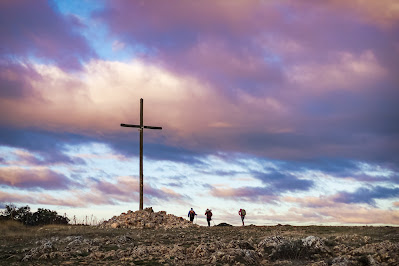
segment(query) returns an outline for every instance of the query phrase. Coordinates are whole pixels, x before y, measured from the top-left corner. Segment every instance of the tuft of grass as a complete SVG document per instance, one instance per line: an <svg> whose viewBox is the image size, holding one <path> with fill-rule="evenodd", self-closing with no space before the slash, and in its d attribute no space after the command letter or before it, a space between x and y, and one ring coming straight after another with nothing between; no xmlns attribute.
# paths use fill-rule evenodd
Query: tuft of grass
<svg viewBox="0 0 399 266"><path fill-rule="evenodd" d="M7 239L14 238L24 238L30 235L31 235L32 231L31 228L28 227L19 222L11 220L2 220L4 221L0 221L0 234L1 238Z"/></svg>
<svg viewBox="0 0 399 266"><path fill-rule="evenodd" d="M367 266L371 265L371 264L367 256L368 255L363 254L362 256L358 257L358 259L357 259L360 265Z"/></svg>
<svg viewBox="0 0 399 266"><path fill-rule="evenodd" d="M306 259L307 257L305 253L306 253L301 240L291 240L293 241L288 241L278 246L271 256L272 261L273 260L291 260Z"/></svg>
<svg viewBox="0 0 399 266"><path fill-rule="evenodd" d="M23 224L17 221L11 220L1 220L0 223L0 229L3 234L3 232L16 231L20 230L27 227L23 225Z"/></svg>

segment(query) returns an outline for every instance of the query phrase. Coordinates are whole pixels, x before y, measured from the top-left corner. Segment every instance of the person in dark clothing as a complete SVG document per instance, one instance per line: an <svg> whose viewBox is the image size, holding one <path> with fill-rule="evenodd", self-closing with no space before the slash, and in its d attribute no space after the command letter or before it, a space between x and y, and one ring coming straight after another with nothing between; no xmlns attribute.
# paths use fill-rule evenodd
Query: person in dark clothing
<svg viewBox="0 0 399 266"><path fill-rule="evenodd" d="M190 217L190 221L193 222L194 221L194 217L197 215L193 209L192 207L191 209L188 213L188 217Z"/></svg>
<svg viewBox="0 0 399 266"><path fill-rule="evenodd" d="M208 228L210 226L210 222L212 219L211 220L212 214L212 213L210 209L207 209L205 213L205 214L207 218Z"/></svg>
<svg viewBox="0 0 399 266"><path fill-rule="evenodd" d="M245 209L240 209L238 213L241 217L242 223L243 227L244 225L244 221L246 213Z"/></svg>

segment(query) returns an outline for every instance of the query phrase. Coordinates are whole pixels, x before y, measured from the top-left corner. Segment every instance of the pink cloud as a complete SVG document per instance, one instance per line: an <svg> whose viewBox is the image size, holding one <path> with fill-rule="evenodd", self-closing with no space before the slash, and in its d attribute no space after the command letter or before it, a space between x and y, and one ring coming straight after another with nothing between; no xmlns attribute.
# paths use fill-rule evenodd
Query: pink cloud
<svg viewBox="0 0 399 266"><path fill-rule="evenodd" d="M65 189L69 187L74 184L74 183L65 176L52 170L45 168L30 168L30 169L15 167L0 167L0 184L7 186L28 189L35 189L39 188L44 189Z"/></svg>
<svg viewBox="0 0 399 266"><path fill-rule="evenodd" d="M301 207L300 209L296 208L292 208L293 212L299 215L305 212L313 212L322 218L310 221L320 222L365 224L399 224L399 211L381 209L374 207L365 207L359 204L354 204L338 203L334 201L335 195L330 197L306 197L302 198L292 197L285 197L281 200L292 203L298 203Z"/></svg>
<svg viewBox="0 0 399 266"><path fill-rule="evenodd" d="M92 192L98 194L105 194L109 198L120 201L125 202L129 202L133 200L138 201L139 197L139 189L138 177L128 176L122 176L117 178L115 184L107 181L99 181L91 184ZM168 201L173 200L181 200L188 197L184 195L180 194L176 192L171 189L163 187L159 188L155 188L146 182L144 185L144 195L145 201L150 202L154 200Z"/></svg>
<svg viewBox="0 0 399 266"><path fill-rule="evenodd" d="M349 1L341 0L330 0L329 3L332 7L342 10L349 10L358 15L361 19L365 20L370 23L376 24L382 27L390 27L395 24L399 21L399 9L398 2L394 0L384 0L380 1L366 0Z"/></svg>
<svg viewBox="0 0 399 266"><path fill-rule="evenodd" d="M296 93L306 93L306 91L311 91L312 95L322 94L326 91L355 90L362 90L368 84L371 82L378 82L386 78L388 71L381 66L372 51L365 51L359 57L350 53L340 53L334 54L331 63L304 63L287 67L286 75L289 82L299 89Z"/></svg>
<svg viewBox="0 0 399 266"><path fill-rule="evenodd" d="M321 197L300 197L302 198L294 197L285 197L281 200L292 203L297 203L304 207L319 208L333 206L336 204L331 197L319 196Z"/></svg>
<svg viewBox="0 0 399 266"><path fill-rule="evenodd" d="M285 224L299 225L302 224L382 224L398 225L399 211L385 210L374 208L367 208L357 205L336 205L332 206L319 208L307 208L303 207L299 208L291 208L287 211L282 211L277 208L273 208L269 210L263 210L258 213L246 208L247 212L246 221L247 224L267 225L280 223ZM228 223L239 224L239 221L235 212L224 212L220 210L217 212L219 221L230 221Z"/></svg>
<svg viewBox="0 0 399 266"><path fill-rule="evenodd" d="M178 75L156 66L138 61L130 63L124 63L100 61L92 61L81 75L85 77L84 81L78 77L74 77L54 66L35 65L36 73L40 74L40 78L26 76L32 87L32 92L40 97L26 97L22 99L0 99L1 106L0 110L9 114L0 118L3 124L14 125L26 117L30 118L24 126L38 127L52 131L64 131L65 127L71 132L83 132L90 135L127 132L119 127L120 122L133 123L132 117L138 117L138 100L141 96L145 99L145 124L159 124L165 128L170 141L175 143L177 137L200 135L211 131L217 133L219 127L213 125L229 125L236 130L259 119L266 119L261 113L266 110L275 114L267 118L272 131L277 131L287 125L278 125L286 119L279 119L279 117L288 115L285 108L275 98L258 99L242 91L238 91L242 98L241 102L237 104L231 103L211 87L194 78ZM162 114L168 114L167 119ZM252 113L249 120L248 113ZM102 119L97 119L100 115Z"/></svg>
<svg viewBox="0 0 399 266"><path fill-rule="evenodd" d="M45 193L30 192L29 194L19 193L12 193L4 192L0 191L0 202L8 202L26 204L34 204L53 205L60 206L81 207L85 207L90 204L94 204L96 203L100 204L105 204L110 203L105 199L101 197L94 197L91 195L75 196L71 195L67 198L63 197L55 197Z"/></svg>
<svg viewBox="0 0 399 266"><path fill-rule="evenodd" d="M0 192L0 202L8 202L19 203L52 205L76 207L86 207L96 205L114 205L120 202L139 202L139 193L138 178L128 176L126 177L118 177L115 183L105 181L93 182L88 182L86 186L81 189L64 190L60 196L58 196L43 192L16 193ZM163 187L159 188L155 188L148 184L144 184L144 201L148 204L152 204L155 202L172 201L181 201L189 198L176 192L171 189ZM9 180L4 178L3 174L9 174L6 176L10 177L9 172L5 173L4 169L0 168L0 182L7 185L12 185L18 187L26 186L31 187L33 183L50 182L47 180L34 180L25 181L18 179Z"/></svg>

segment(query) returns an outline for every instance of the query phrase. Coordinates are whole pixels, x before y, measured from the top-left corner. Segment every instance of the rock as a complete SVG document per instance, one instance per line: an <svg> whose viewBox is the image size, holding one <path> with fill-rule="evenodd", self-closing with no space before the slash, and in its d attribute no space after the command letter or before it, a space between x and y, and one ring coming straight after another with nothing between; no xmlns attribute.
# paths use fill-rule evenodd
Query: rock
<svg viewBox="0 0 399 266"><path fill-rule="evenodd" d="M83 242L79 239L76 239L67 244L67 246L76 246L82 243Z"/></svg>
<svg viewBox="0 0 399 266"><path fill-rule="evenodd" d="M116 242L121 243L121 244L128 243L132 241L132 238L130 236L126 235L121 235L123 236L120 236L116 238Z"/></svg>
<svg viewBox="0 0 399 266"><path fill-rule="evenodd" d="M259 255L253 250L246 249L241 251L244 253L244 260L246 265L255 265L258 259L259 259Z"/></svg>
<svg viewBox="0 0 399 266"><path fill-rule="evenodd" d="M56 249L51 241L46 241L45 243L38 247L33 248L26 254L22 260L23 261L29 261L29 260L38 258L43 256L43 254L46 254L55 251ZM42 258L46 258L46 256L45 256Z"/></svg>
<svg viewBox="0 0 399 266"><path fill-rule="evenodd" d="M207 245L201 244L194 250L194 257L204 257L208 256L210 252L209 251Z"/></svg>
<svg viewBox="0 0 399 266"><path fill-rule="evenodd" d="M328 253L330 252L329 248L325 245L323 240L321 238L313 236L309 236L307 237L302 239L302 243L305 248L307 248L309 253Z"/></svg>
<svg viewBox="0 0 399 266"><path fill-rule="evenodd" d="M61 242L65 242L69 243L75 240L78 240L83 241L83 237L81 236L68 236L61 240Z"/></svg>
<svg viewBox="0 0 399 266"><path fill-rule="evenodd" d="M148 207L143 210L150 213L153 213L154 212L152 208L153 207ZM166 212L165 213L166 215Z"/></svg>
<svg viewBox="0 0 399 266"><path fill-rule="evenodd" d="M344 266L353 265L351 261L350 257L346 256L340 256L338 257L337 257L332 260L332 264L330 265L335 266Z"/></svg>
<svg viewBox="0 0 399 266"><path fill-rule="evenodd" d="M222 222L224 223L220 223L216 226L233 226L231 225L227 223L226 223Z"/></svg>
<svg viewBox="0 0 399 266"><path fill-rule="evenodd" d="M270 236L272 237L267 237L261 241L259 243L257 249L258 247L258 250L264 253L270 253L279 245L287 241L284 237L278 236Z"/></svg>
<svg viewBox="0 0 399 266"><path fill-rule="evenodd" d="M323 261L317 261L319 262L315 262L311 264L309 265L311 266L328 266L328 263L327 263Z"/></svg>
<svg viewBox="0 0 399 266"><path fill-rule="evenodd" d="M241 249L254 250L254 249L249 242L242 240L232 240L228 245L227 247L230 248L237 248Z"/></svg>
<svg viewBox="0 0 399 266"><path fill-rule="evenodd" d="M117 222L113 223L112 223L110 227L113 228L119 228L119 223L115 223Z"/></svg>
<svg viewBox="0 0 399 266"><path fill-rule="evenodd" d="M198 227L198 225L193 224L189 221L180 217L170 214L166 214L166 211L154 212L152 208L153 207L149 207L135 212L129 211L127 213L123 213L119 216L115 216L99 225L100 228L143 228L152 229L163 228L167 229L172 228L177 228Z"/></svg>

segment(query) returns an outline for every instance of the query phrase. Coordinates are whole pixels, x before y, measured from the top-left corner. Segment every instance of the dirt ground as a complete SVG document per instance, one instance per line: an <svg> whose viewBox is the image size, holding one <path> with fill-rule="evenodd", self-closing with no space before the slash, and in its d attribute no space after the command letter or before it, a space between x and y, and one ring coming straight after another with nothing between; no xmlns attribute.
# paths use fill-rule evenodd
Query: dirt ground
<svg viewBox="0 0 399 266"><path fill-rule="evenodd" d="M242 227L226 226L201 227L162 229L140 229L110 228L104 229L94 226L60 226L26 227L14 222L0 222L0 265L62 265L66 264L109 265L270 265L399 265L399 227L386 227L358 226L354 227L340 226L248 226Z"/></svg>

